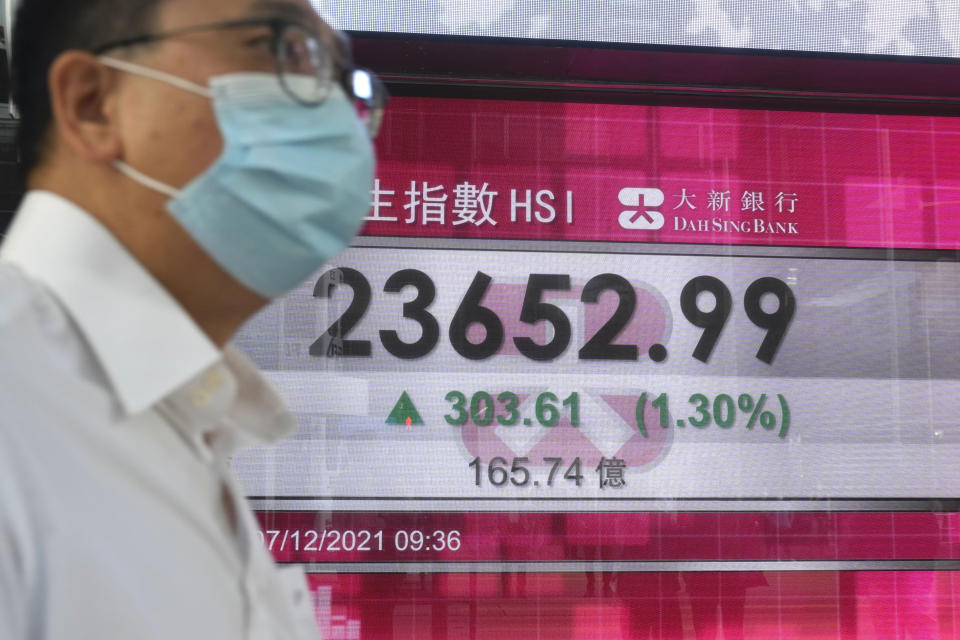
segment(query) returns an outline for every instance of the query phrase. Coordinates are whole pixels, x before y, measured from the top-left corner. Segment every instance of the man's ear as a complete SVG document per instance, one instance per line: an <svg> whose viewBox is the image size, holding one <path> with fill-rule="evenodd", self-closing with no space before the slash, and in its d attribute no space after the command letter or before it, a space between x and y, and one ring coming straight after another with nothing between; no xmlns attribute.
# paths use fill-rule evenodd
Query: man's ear
<svg viewBox="0 0 960 640"><path fill-rule="evenodd" d="M99 63L93 54L76 49L61 54L54 62L48 75L54 124L57 137L78 155L88 161L98 163L110 163L122 155L122 146L116 114L116 95L119 74Z"/></svg>

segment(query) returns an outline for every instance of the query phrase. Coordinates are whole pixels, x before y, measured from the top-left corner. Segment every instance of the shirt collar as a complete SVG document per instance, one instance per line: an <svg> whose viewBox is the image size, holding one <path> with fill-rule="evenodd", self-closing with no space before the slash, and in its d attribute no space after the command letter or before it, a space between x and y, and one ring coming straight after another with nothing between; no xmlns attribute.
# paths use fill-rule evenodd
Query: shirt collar
<svg viewBox="0 0 960 640"><path fill-rule="evenodd" d="M140 414L216 366L223 365L236 377L240 392L229 412L233 425L245 430L258 441L270 441L286 435L293 423L278 397L247 359L230 347L225 357L180 305L125 248L94 217L66 199L49 192L31 190L26 197L0 250L0 259L15 266L50 289L68 311L91 347L127 415Z"/></svg>
<svg viewBox="0 0 960 640"><path fill-rule="evenodd" d="M158 408L201 455L230 455L254 445L271 443L295 430L295 421L280 398L264 380L251 361L235 347L228 347L224 352L222 361L207 369L161 401Z"/></svg>

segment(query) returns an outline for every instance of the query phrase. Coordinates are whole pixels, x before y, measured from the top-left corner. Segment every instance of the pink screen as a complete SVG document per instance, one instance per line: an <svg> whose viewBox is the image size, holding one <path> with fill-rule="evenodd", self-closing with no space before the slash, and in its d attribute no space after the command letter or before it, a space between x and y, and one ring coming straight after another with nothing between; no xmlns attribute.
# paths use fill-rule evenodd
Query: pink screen
<svg viewBox="0 0 960 640"><path fill-rule="evenodd" d="M936 440L951 429L944 402L960 374L940 356L954 348L951 274L935 265L944 250L960 250L960 120L953 118L463 99L397 98L392 101L378 145L379 165L364 236L342 265L368 276L377 302L387 275L413 265L437 282L438 298L452 314L475 269L509 271L516 283L501 274L484 304L502 317L509 336L525 330L518 323L529 273L568 273L581 254L600 254L604 268L665 283L680 266L735 280L725 271L779 276L797 291L798 319L776 365L757 369L755 334L745 334L742 358L704 364L690 360L694 337L665 364L531 367L509 341L492 361L471 363L451 353L399 362L382 350L377 330L397 328L400 301L359 321L351 337L372 343L372 356L352 359L308 352L311 344L357 294L333 277L342 297L319 312L313 284L279 310L257 339L278 353L264 363L313 407L306 371L342 374L369 386L370 405L332 418L316 408L308 419L324 422L324 459L291 462L260 486L285 486L258 506L264 543L279 561L307 567L322 637L355 640L691 638L698 640L757 638L864 640L960 637L960 519L924 500L956 494L943 455L926 465L927 456L960 439ZM763 376L772 406L777 390L800 404L790 431L755 440L777 454L748 468L719 429L709 442L677 441L651 407L646 419L654 440L632 434L645 455L623 456L633 470L623 502L554 507L478 490L462 463L457 486L446 471L424 465L379 478L378 463L433 451L436 459L454 457L421 433L450 432L428 400L469 375L500 392L489 376L527 374L533 386L540 370L608 401L607 422L637 420L636 394L670 378L688 390L722 375L731 389ZM639 304L665 309L657 315L640 313L618 339L643 346L691 332L674 300L639 290ZM796 461L823 443L858 446L837 436L845 427L862 429L863 456L825 463L831 481ZM589 473L601 455L567 423L523 456L584 456ZM517 460L515 452L489 431L467 421L459 429L465 458ZM634 505L626 498L649 474L688 491ZM341 482L328 496L306 481L313 464ZM583 283L546 298L574 315ZM594 335L616 306L584 311L585 334ZM659 471L706 442L694 471ZM668 254L628 245L674 245L675 253L651 267L637 256ZM920 425L871 428L903 408ZM930 250L908 265L890 259L886 249ZM379 442L380 458L354 449L358 432ZM616 396L610 378L650 375ZM786 478L777 490L763 483L764 465ZM531 331L538 344L551 338L544 324ZM746 423L753 398L738 394ZM449 317L440 314L440 345L446 340ZM857 502L832 512L829 498ZM741 289L736 289L735 314L743 317ZM510 498L473 508L490 495ZM650 501L677 500L657 512ZM358 497L348 509L330 501ZM717 501L710 509L690 495ZM698 484L683 483L703 468ZM788 499L809 504L779 508Z"/></svg>

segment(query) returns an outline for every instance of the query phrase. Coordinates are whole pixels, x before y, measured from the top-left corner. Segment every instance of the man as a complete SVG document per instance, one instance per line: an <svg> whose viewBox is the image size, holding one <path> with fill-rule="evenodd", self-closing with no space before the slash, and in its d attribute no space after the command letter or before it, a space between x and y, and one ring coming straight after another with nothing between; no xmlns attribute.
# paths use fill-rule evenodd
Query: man
<svg viewBox="0 0 960 640"><path fill-rule="evenodd" d="M367 210L373 171L372 137L384 99L374 77L351 69L339 38L303 0L22 0L14 32L14 96L22 116L20 143L30 189L0 250L0 637L4 640L315 638L317 634L303 576L277 569L259 542L252 516L226 462L239 446L276 441L290 432L293 420L247 359L227 345L236 329L271 299L293 289L350 241Z"/></svg>

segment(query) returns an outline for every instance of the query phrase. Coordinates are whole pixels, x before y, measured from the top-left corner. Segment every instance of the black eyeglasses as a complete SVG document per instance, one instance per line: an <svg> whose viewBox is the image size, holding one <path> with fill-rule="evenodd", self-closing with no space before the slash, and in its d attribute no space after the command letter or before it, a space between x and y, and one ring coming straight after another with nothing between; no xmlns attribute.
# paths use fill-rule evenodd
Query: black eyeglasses
<svg viewBox="0 0 960 640"><path fill-rule="evenodd" d="M91 51L99 56L111 50L145 44L199 32L256 27L267 27L271 28L270 49L276 61L276 73L286 93L296 102L306 107L317 107L327 99L336 83L340 84L347 96L353 100L359 116L366 126L372 138L378 133L388 100L388 93L382 81L372 71L356 68L353 64L349 41L345 35L337 32L337 56L333 55L329 47L319 35L301 24L283 18L267 17L229 21L192 26L167 32L134 36L100 45Z"/></svg>

